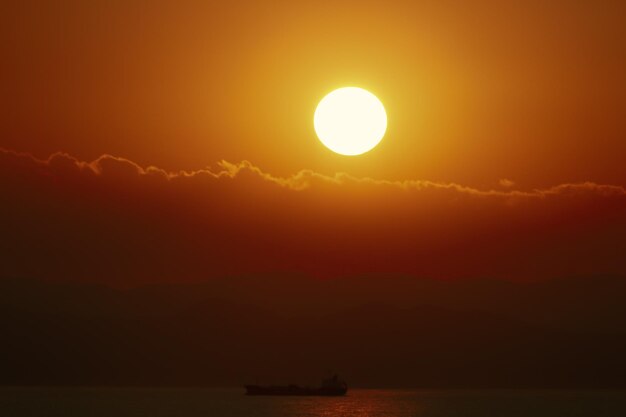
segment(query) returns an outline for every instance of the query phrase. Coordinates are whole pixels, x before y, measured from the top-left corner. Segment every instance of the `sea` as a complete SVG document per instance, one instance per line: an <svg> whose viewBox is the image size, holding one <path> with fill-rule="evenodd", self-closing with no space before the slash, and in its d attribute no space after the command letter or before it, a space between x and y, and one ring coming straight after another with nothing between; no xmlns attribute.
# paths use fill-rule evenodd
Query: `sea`
<svg viewBox="0 0 626 417"><path fill-rule="evenodd" d="M0 417L46 416L81 417L290 417L504 417L626 417L626 391L512 390L399 390L351 389L345 397L245 397L243 389L155 388L46 388L0 387Z"/></svg>

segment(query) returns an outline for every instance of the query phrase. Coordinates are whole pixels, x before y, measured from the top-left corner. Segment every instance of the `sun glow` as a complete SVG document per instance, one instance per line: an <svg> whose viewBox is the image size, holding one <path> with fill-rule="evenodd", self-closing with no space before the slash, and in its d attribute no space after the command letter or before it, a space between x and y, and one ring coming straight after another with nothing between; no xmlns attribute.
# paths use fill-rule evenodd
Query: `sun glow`
<svg viewBox="0 0 626 417"><path fill-rule="evenodd" d="M324 97L318 105L314 115L314 127L319 139L326 147L335 152L344 155L360 155L372 149L382 140L387 128L387 116L383 105L377 97L366 90L355 87L345 87L333 91Z"/></svg>

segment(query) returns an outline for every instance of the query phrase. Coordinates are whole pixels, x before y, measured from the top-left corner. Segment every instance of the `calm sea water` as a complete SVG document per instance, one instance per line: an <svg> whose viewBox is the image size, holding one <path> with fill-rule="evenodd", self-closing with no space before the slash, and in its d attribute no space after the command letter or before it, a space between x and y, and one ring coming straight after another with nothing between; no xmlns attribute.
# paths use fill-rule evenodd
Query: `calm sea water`
<svg viewBox="0 0 626 417"><path fill-rule="evenodd" d="M400 390L351 390L346 397L332 398L310 397L245 397L242 389L157 389L125 388L0 388L0 416L15 417L29 416L144 417L178 416L187 417L332 417L338 416L363 417L450 417L454 416L509 417L525 416L576 417L580 416L601 417L626 417L626 391L535 391L513 390L440 391Z"/></svg>

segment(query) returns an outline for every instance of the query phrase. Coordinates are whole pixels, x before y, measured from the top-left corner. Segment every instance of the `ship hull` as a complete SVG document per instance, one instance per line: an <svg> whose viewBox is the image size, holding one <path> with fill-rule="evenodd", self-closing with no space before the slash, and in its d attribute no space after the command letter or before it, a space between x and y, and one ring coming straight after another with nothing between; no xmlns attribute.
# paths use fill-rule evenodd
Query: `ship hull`
<svg viewBox="0 0 626 417"><path fill-rule="evenodd" d="M271 386L267 387L255 385L246 385L246 395L257 396L344 396L347 392L347 387L324 387L316 388L293 386Z"/></svg>

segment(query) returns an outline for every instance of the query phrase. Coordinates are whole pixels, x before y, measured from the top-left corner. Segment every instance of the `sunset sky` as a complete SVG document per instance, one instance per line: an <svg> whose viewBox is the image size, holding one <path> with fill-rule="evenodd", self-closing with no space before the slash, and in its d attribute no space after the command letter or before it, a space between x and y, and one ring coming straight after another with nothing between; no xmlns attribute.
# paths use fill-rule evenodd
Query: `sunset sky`
<svg viewBox="0 0 626 417"><path fill-rule="evenodd" d="M528 280L593 273L626 274L626 168L626 46L625 3L616 2L445 2L341 1L305 3L287 1L175 2L22 2L0 5L1 94L0 161L2 200L2 275L95 280L122 285L155 280L198 280L213 276L288 271L324 277L376 273L395 273L442 278L487 276ZM362 156L348 157L329 152L315 137L312 115L318 102L333 89L349 85L367 88L384 102L390 124L380 145Z"/></svg>
<svg viewBox="0 0 626 417"><path fill-rule="evenodd" d="M266 383L314 382L328 369L336 369L352 387L455 388L626 388L626 311L626 1L448 1L342 0L306 2L281 0L219 1L22 0L0 2L0 359L0 386L237 386L256 380ZM322 99L343 86L375 111L365 124L373 149L356 156L341 155L323 145L316 114L326 114L324 125L333 135L338 112L359 107L333 102L318 113Z"/></svg>

